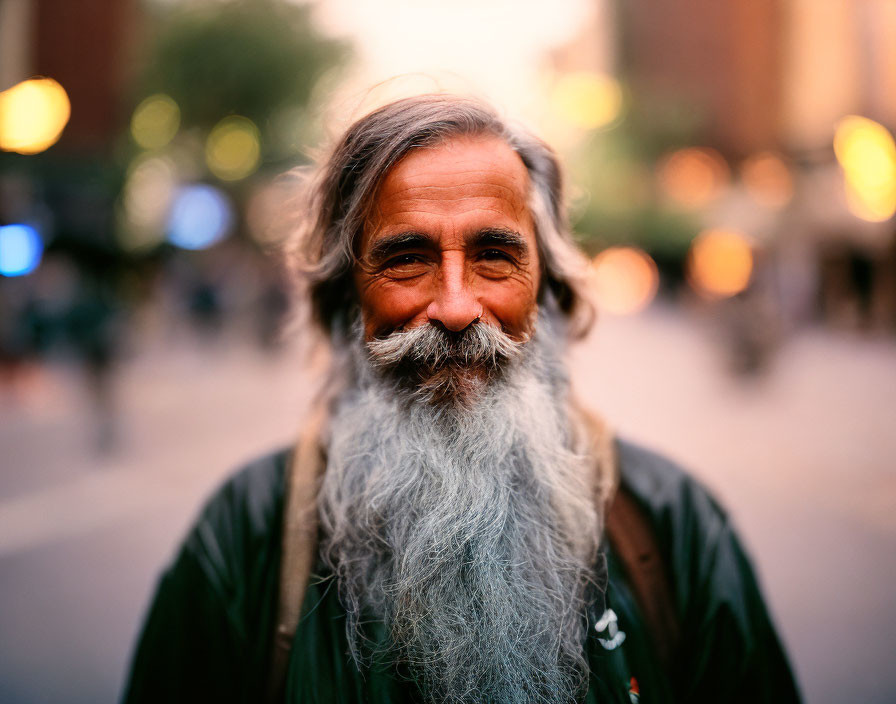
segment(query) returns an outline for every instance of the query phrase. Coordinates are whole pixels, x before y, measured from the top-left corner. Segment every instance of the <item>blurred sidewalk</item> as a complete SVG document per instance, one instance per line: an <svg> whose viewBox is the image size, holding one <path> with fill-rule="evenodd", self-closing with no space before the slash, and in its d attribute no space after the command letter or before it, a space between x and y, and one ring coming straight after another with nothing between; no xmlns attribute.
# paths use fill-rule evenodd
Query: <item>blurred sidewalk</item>
<svg viewBox="0 0 896 704"><path fill-rule="evenodd" d="M803 331L788 343L767 376L749 384L729 377L708 325L682 313L657 307L637 318L601 318L596 333L573 353L577 392L628 437L668 453L700 476L730 509L752 553L809 702L823 704L857 701L882 704L896 700L896 674L891 665L896 609L891 587L896 565L896 343L817 331ZM290 349L273 358L238 340L224 340L212 347L184 340L153 343L120 369L117 392L120 407L119 444L106 456L95 455L89 401L74 370L53 367L35 380L24 404L15 407L4 397L0 417L0 702L90 704L115 700L134 637L156 577L206 495L235 466L292 439L315 382L301 353Z"/></svg>

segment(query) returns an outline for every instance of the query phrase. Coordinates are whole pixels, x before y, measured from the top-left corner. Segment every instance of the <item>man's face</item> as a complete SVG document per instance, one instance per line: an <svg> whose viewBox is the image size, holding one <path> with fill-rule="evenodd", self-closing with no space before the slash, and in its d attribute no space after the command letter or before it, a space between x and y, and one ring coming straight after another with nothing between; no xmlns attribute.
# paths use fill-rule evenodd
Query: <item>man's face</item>
<svg viewBox="0 0 896 704"><path fill-rule="evenodd" d="M528 207L529 175L518 155L503 141L492 136L457 137L431 148L420 148L409 153L388 172L378 192L372 215L364 230L354 277L359 294L366 340L430 323L458 333L477 320L505 331L512 339L523 340L531 331L539 282L539 263L532 218Z"/></svg>

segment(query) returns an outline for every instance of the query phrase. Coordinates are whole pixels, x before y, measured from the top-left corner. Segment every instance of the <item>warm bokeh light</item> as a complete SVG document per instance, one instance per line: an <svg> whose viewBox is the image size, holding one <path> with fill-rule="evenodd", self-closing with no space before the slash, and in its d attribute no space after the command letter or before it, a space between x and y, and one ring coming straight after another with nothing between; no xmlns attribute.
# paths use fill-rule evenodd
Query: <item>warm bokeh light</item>
<svg viewBox="0 0 896 704"><path fill-rule="evenodd" d="M71 107L67 93L59 83L49 78L37 78L24 81L0 93L0 149L25 154L35 154L45 150L57 142L70 117Z"/></svg>
<svg viewBox="0 0 896 704"><path fill-rule="evenodd" d="M206 162L212 173L221 180L232 181L243 179L253 173L258 167L260 160L260 134L255 124L247 118L239 116L232 116L223 119L213 128L206 142Z"/></svg>
<svg viewBox="0 0 896 704"><path fill-rule="evenodd" d="M863 219L875 222L887 220L896 213L896 143L887 129L873 120L858 116L847 116L838 123L834 139L834 148L837 159L843 169L848 206L853 213Z"/></svg>
<svg viewBox="0 0 896 704"><path fill-rule="evenodd" d="M741 167L741 174L744 185L751 196L756 202L769 208L776 209L782 208L791 201L794 191L793 175L789 167L780 156L772 152L760 152L748 158Z"/></svg>
<svg viewBox="0 0 896 704"><path fill-rule="evenodd" d="M172 159L159 156L138 158L130 169L123 189L122 203L126 226L119 233L119 239L123 247L131 251L136 251L149 248L158 244L164 239L166 220L177 184L177 171Z"/></svg>
<svg viewBox="0 0 896 704"><path fill-rule="evenodd" d="M298 184L290 178L282 177L256 188L248 200L246 210L246 223L248 232L253 239L263 247L269 247L282 242L292 231L297 215L295 201Z"/></svg>
<svg viewBox="0 0 896 704"><path fill-rule="evenodd" d="M198 250L207 248L224 238L231 230L234 219L233 207L226 195L219 189L207 184L191 184L178 189L168 216L167 233L168 240L174 245L184 249Z"/></svg>
<svg viewBox="0 0 896 704"><path fill-rule="evenodd" d="M141 102L133 112L130 127L132 137L139 146L147 150L158 149L167 145L176 135L180 125L180 111L176 102L170 97L164 94L156 94L148 97Z"/></svg>
<svg viewBox="0 0 896 704"><path fill-rule="evenodd" d="M843 185L847 207L852 214L865 221L876 223L887 221L896 213L896 194L890 193L870 193L866 190L857 187L847 178Z"/></svg>
<svg viewBox="0 0 896 704"><path fill-rule="evenodd" d="M751 243L745 235L735 230L711 229L699 234L692 242L686 263L688 280L699 293L711 298L723 298L732 296L744 290L749 283L753 267L753 259Z"/></svg>
<svg viewBox="0 0 896 704"><path fill-rule="evenodd" d="M657 170L657 176L660 188L664 196L678 205L688 208L699 208L707 205L718 196L729 178L729 169L723 157L715 149L690 147L678 150L667 155L660 160Z"/></svg>
<svg viewBox="0 0 896 704"><path fill-rule="evenodd" d="M553 102L560 115L572 125L585 129L597 129L609 125L619 117L622 107L622 92L619 84L612 76L591 72L574 72L560 76L553 93Z"/></svg>
<svg viewBox="0 0 896 704"><path fill-rule="evenodd" d="M590 281L600 310L619 315L633 314L645 308L654 298L658 289L659 277L656 265L651 257L644 251L633 247L621 246L608 248L596 256L591 264Z"/></svg>
<svg viewBox="0 0 896 704"><path fill-rule="evenodd" d="M23 224L14 224L0 227L0 276L11 277L26 275L35 270L40 263L43 251L43 242L35 227Z"/></svg>

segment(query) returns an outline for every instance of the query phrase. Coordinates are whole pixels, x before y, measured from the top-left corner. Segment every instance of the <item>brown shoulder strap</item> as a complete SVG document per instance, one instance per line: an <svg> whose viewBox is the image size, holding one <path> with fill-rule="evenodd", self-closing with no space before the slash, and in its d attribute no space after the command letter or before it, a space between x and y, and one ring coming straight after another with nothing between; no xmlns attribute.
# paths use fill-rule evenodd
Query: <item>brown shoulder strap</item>
<svg viewBox="0 0 896 704"><path fill-rule="evenodd" d="M290 652L300 616L305 591L315 558L318 524L316 499L319 481L324 467L324 459L320 441L320 430L324 417L319 413L308 425L299 442L287 468L286 489L283 511L282 547L276 622L270 658L266 699L269 703L282 702Z"/></svg>
<svg viewBox="0 0 896 704"><path fill-rule="evenodd" d="M664 666L669 667L678 642L679 626L667 573L653 530L639 505L623 484L620 484L608 511L606 523L606 531L613 549L620 558L660 659Z"/></svg>

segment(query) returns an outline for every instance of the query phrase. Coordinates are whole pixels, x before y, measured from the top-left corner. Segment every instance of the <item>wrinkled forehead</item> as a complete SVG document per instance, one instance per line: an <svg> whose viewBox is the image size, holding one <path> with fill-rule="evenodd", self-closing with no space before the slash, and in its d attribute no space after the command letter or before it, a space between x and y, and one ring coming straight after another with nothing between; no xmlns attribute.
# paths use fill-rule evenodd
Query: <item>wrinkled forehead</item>
<svg viewBox="0 0 896 704"><path fill-rule="evenodd" d="M365 227L365 238L384 219L399 217L423 209L433 214L455 215L467 211L482 211L508 214L531 229L532 219L529 205L531 184L528 170L517 152L502 139L493 135L454 136L431 146L416 148L404 155L386 174L375 194Z"/></svg>

